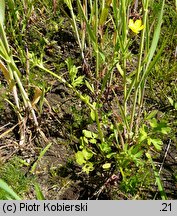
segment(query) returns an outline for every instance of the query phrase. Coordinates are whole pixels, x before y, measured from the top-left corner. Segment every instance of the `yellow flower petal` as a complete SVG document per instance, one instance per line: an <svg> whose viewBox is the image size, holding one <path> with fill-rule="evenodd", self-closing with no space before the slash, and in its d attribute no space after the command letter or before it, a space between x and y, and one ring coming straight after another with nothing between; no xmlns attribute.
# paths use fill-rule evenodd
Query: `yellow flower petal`
<svg viewBox="0 0 177 216"><path fill-rule="evenodd" d="M140 20L136 20L135 23L134 23L137 28L140 28L141 24L142 26L142 21Z"/></svg>
<svg viewBox="0 0 177 216"><path fill-rule="evenodd" d="M135 25L134 24L134 23L133 19L130 19L129 22L129 26Z"/></svg>
<svg viewBox="0 0 177 216"><path fill-rule="evenodd" d="M144 25L142 25L142 21L140 20L136 20L134 23L133 19L130 19L129 21L129 25L128 26L134 33L138 34L140 30L141 31L144 27Z"/></svg>
<svg viewBox="0 0 177 216"><path fill-rule="evenodd" d="M139 27L139 31L143 29L144 29L144 25L141 25L140 29Z"/></svg>

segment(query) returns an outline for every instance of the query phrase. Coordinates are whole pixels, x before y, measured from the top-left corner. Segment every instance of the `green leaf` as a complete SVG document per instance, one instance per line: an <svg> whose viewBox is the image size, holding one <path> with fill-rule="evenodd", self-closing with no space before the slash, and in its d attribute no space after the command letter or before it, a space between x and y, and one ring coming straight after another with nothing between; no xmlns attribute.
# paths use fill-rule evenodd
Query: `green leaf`
<svg viewBox="0 0 177 216"><path fill-rule="evenodd" d="M92 132L88 130L84 130L82 131L84 135L84 136L88 138L92 138L93 136L92 137Z"/></svg>
<svg viewBox="0 0 177 216"><path fill-rule="evenodd" d="M102 165L102 168L105 169L109 169L111 167L111 163L106 163Z"/></svg>
<svg viewBox="0 0 177 216"><path fill-rule="evenodd" d="M167 43L167 40L168 36L163 42L160 49L155 51L158 53L153 57L153 59L147 68L147 69L143 74L141 78L141 80L139 84L140 86L143 81L144 80L147 78L150 73L151 73L152 69L156 63L160 58L163 51Z"/></svg>
<svg viewBox="0 0 177 216"><path fill-rule="evenodd" d="M75 155L76 161L79 165L84 165L82 164L86 163L86 159L85 161L83 153L82 151L78 151Z"/></svg>
<svg viewBox="0 0 177 216"><path fill-rule="evenodd" d="M103 61L104 63L105 61L105 55L100 51L99 50L99 54L101 58Z"/></svg>
<svg viewBox="0 0 177 216"><path fill-rule="evenodd" d="M161 181L161 176L160 178L159 172L157 172L155 165L150 154L148 153L146 153L146 156L149 160L150 161L153 168L154 173L156 180L157 186L158 184L158 189L160 193L162 200L167 200L167 198L163 185Z"/></svg>
<svg viewBox="0 0 177 216"><path fill-rule="evenodd" d="M71 58L67 58L65 61L65 62L67 66L68 71L70 72L70 71L73 66L73 62Z"/></svg>
<svg viewBox="0 0 177 216"><path fill-rule="evenodd" d="M4 24L5 14L5 0L0 0L0 22L2 26Z"/></svg>
<svg viewBox="0 0 177 216"><path fill-rule="evenodd" d="M117 63L116 66L117 69L123 78L124 75L124 72L121 67L119 63Z"/></svg>
<svg viewBox="0 0 177 216"><path fill-rule="evenodd" d="M91 108L90 116L93 121L95 121L95 111L92 109Z"/></svg>
<svg viewBox="0 0 177 216"><path fill-rule="evenodd" d="M82 170L88 174L89 174L89 172L94 170L94 168L93 163L89 162L88 162L83 166Z"/></svg>
<svg viewBox="0 0 177 216"><path fill-rule="evenodd" d="M31 168L31 171L29 172L34 173L35 170L40 159L41 159L51 146L52 144L53 143L49 143L40 153L38 158L35 162Z"/></svg>
<svg viewBox="0 0 177 216"><path fill-rule="evenodd" d="M111 148L108 143L102 143L99 145L102 152L109 153L111 152Z"/></svg>
<svg viewBox="0 0 177 216"><path fill-rule="evenodd" d="M167 97L170 103L175 109L176 111L177 109L177 102L174 101L171 97Z"/></svg>
<svg viewBox="0 0 177 216"><path fill-rule="evenodd" d="M82 151L82 153L85 159L88 160L93 156L93 153L84 148Z"/></svg>
<svg viewBox="0 0 177 216"><path fill-rule="evenodd" d="M96 138L95 139L99 136L97 134L88 130L84 130L82 131L84 135L84 137L92 139ZM90 140L89 139L89 141L90 141Z"/></svg>
<svg viewBox="0 0 177 216"><path fill-rule="evenodd" d="M133 155L135 158L141 158L144 152L145 151L141 150L139 152Z"/></svg>
<svg viewBox="0 0 177 216"><path fill-rule="evenodd" d="M89 23L87 18L85 14L85 11L84 11L80 0L77 0L78 5L78 9L81 14L81 15L83 18L86 24L87 32L89 36L93 43L97 42L96 41L96 39L93 31L90 24Z"/></svg>
<svg viewBox="0 0 177 216"><path fill-rule="evenodd" d="M151 145L151 138L149 136L147 140L148 145Z"/></svg>
<svg viewBox="0 0 177 216"><path fill-rule="evenodd" d="M164 134L166 134L170 133L171 129L170 127L162 127L161 129L161 133Z"/></svg>
<svg viewBox="0 0 177 216"><path fill-rule="evenodd" d="M157 138L158 139L150 138L151 143L153 144L156 149L160 151L162 148L163 143L161 139Z"/></svg>
<svg viewBox="0 0 177 216"><path fill-rule="evenodd" d="M148 134L147 134L146 130L145 132L146 127L144 124L140 129L139 141L140 143L146 139L147 139Z"/></svg>
<svg viewBox="0 0 177 216"><path fill-rule="evenodd" d="M97 134L93 132L92 133L93 138L97 139L98 138L98 134Z"/></svg>
<svg viewBox="0 0 177 216"><path fill-rule="evenodd" d="M177 109L177 102L175 102L174 107L176 111Z"/></svg>
<svg viewBox="0 0 177 216"><path fill-rule="evenodd" d="M129 155L134 155L136 157L141 157L142 154L140 153L143 151L140 150L141 146L141 144L137 145L134 145L130 147L128 151Z"/></svg>
<svg viewBox="0 0 177 216"><path fill-rule="evenodd" d="M95 144L97 143L97 140L94 138L93 138L89 140L90 143Z"/></svg>
<svg viewBox="0 0 177 216"><path fill-rule="evenodd" d="M89 142L88 140L84 135L83 140L87 145Z"/></svg>
<svg viewBox="0 0 177 216"><path fill-rule="evenodd" d="M102 10L99 22L99 23L102 27L105 23L107 19L109 11L109 6L105 5L105 6Z"/></svg>
<svg viewBox="0 0 177 216"><path fill-rule="evenodd" d="M171 97L167 97L169 101L172 106L174 105L174 102L172 98Z"/></svg>
<svg viewBox="0 0 177 216"><path fill-rule="evenodd" d="M75 65L73 66L72 67L69 71L69 73L72 83L74 81L76 77L78 72L78 69Z"/></svg>
<svg viewBox="0 0 177 216"><path fill-rule="evenodd" d="M39 185L37 183L33 186L35 187L35 191L37 199L38 200L45 200L45 198Z"/></svg>
<svg viewBox="0 0 177 216"><path fill-rule="evenodd" d="M156 128L154 128L154 131L157 131L162 133L163 134L168 134L171 130L171 128L167 126L167 123L163 122L159 122L161 123L158 123Z"/></svg>
<svg viewBox="0 0 177 216"><path fill-rule="evenodd" d="M93 85L89 85L91 84L86 80L85 79L85 83L88 89L93 93L94 93L94 86Z"/></svg>
<svg viewBox="0 0 177 216"><path fill-rule="evenodd" d="M163 16L163 12L164 8L165 0L160 1L162 2L160 13L159 12L158 18L157 25L155 29L151 45L148 55L147 65L149 65L150 61L151 61L156 50L160 35L161 31L161 28Z"/></svg>
<svg viewBox="0 0 177 216"><path fill-rule="evenodd" d="M84 76L79 76L79 77L75 79L72 83L73 86L75 87L80 85L84 83L83 82Z"/></svg>
<svg viewBox="0 0 177 216"><path fill-rule="evenodd" d="M106 156L106 158L110 159L112 157L117 154L114 152L110 153L109 152Z"/></svg>
<svg viewBox="0 0 177 216"><path fill-rule="evenodd" d="M158 112L158 110L154 110L144 119L149 120L154 117L155 117L155 116Z"/></svg>
<svg viewBox="0 0 177 216"><path fill-rule="evenodd" d="M5 191L16 200L22 200L22 198L17 195L14 191L4 180L0 179L0 188L4 190Z"/></svg>
<svg viewBox="0 0 177 216"><path fill-rule="evenodd" d="M84 95L80 95L80 98L84 103L89 104L90 97L87 95L82 96Z"/></svg>
<svg viewBox="0 0 177 216"><path fill-rule="evenodd" d="M71 11L72 8L72 4L71 0L64 0L64 4L65 3Z"/></svg>
<svg viewBox="0 0 177 216"><path fill-rule="evenodd" d="M157 120L154 118L149 121L150 125L152 128L156 128L158 125Z"/></svg>
<svg viewBox="0 0 177 216"><path fill-rule="evenodd" d="M145 153L146 157L149 159L151 159L151 155L149 153Z"/></svg>

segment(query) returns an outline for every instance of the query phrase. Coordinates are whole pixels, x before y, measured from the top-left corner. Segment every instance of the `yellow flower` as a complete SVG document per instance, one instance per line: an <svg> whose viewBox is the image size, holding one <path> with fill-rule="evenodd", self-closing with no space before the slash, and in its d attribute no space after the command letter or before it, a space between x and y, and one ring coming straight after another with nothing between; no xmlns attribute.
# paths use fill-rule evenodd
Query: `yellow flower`
<svg viewBox="0 0 177 216"><path fill-rule="evenodd" d="M129 21L129 25L128 26L133 32L137 34L143 29L144 29L144 25L142 25L142 20L138 19L134 22L133 19L130 19Z"/></svg>

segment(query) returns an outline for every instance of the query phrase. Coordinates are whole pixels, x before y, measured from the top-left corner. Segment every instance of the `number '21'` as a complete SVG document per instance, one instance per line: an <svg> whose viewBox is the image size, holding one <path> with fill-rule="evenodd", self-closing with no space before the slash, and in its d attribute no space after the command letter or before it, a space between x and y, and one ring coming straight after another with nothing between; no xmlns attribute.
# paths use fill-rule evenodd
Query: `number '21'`
<svg viewBox="0 0 177 216"><path fill-rule="evenodd" d="M162 209L161 211L171 211L171 203L167 204L169 203L162 203L163 208Z"/></svg>

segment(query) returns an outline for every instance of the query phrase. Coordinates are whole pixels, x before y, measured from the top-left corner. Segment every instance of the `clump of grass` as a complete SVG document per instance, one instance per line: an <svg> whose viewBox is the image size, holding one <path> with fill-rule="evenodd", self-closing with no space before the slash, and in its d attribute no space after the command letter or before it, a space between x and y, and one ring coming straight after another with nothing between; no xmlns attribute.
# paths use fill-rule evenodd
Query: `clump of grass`
<svg viewBox="0 0 177 216"><path fill-rule="evenodd" d="M7 3L12 7L15 7L13 0L6 3L4 2L6 1L1 1L1 5L0 10L1 10L0 23L0 32L1 36L0 41L0 68L9 87L9 88L12 92L14 99L14 104L10 102L10 103L14 109L15 113L17 114L20 127L20 139L19 141L20 145L24 144L26 135L24 131L25 123L25 121L21 112L21 99L22 97L22 104L24 105L25 109L29 110L33 118L35 127L38 127L38 123L36 115L27 93L22 82L21 78L21 74L16 64L10 48L10 47L6 34L4 25L5 21L5 7ZM21 97L19 97L18 89L19 89L20 95ZM15 11L14 10L14 15L16 15Z"/></svg>
<svg viewBox="0 0 177 216"><path fill-rule="evenodd" d="M23 170L23 168L18 157L14 157L9 161L4 164L1 165L0 172L0 178L4 180L13 190L14 192L18 193L18 195L24 198L29 192L30 192L34 178L25 176L25 170ZM9 194L1 188L0 189L0 200L2 200L7 199L7 198Z"/></svg>

